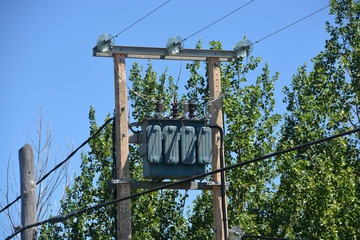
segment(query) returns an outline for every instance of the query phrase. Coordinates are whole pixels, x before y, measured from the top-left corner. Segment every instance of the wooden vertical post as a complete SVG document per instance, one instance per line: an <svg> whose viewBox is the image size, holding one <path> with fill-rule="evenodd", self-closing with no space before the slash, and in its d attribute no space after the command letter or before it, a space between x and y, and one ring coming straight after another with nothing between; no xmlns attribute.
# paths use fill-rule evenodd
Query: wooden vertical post
<svg viewBox="0 0 360 240"><path fill-rule="evenodd" d="M126 79L125 56L124 54L114 54L114 69L115 91L115 108L116 148L116 166L118 180L129 180L130 176L129 171L129 161L128 154L129 156L128 130L127 107L127 94ZM118 234L117 238L120 240L127 240L131 239L131 203L129 199L125 201L122 201L117 204L117 214L118 218L117 223ZM125 197L130 195L130 183L117 184L117 198Z"/></svg>
<svg viewBox="0 0 360 240"><path fill-rule="evenodd" d="M220 62L219 58L209 58L208 61L209 90L210 101L212 100L210 111L211 111L211 125L217 125L223 128L223 115L222 110L221 89ZM225 218L227 226L227 209L223 210L221 191L221 186L217 185L213 185L213 202L214 220L214 224L215 240L225 239L225 234L224 223L223 221ZM220 154L225 154L220 151L221 138L219 132L214 131L212 138L212 169L215 170L220 168ZM213 175L214 181L220 183L221 181L221 172ZM226 209L227 207L227 199L225 194L225 203ZM222 213L225 212L225 217Z"/></svg>
<svg viewBox="0 0 360 240"><path fill-rule="evenodd" d="M35 223L37 218L36 203L36 185L35 174L34 155L33 148L29 144L25 144L19 151L20 178L21 198L21 223L22 227ZM37 229L38 228L34 227L21 232L21 240L31 240L36 239L37 233Z"/></svg>

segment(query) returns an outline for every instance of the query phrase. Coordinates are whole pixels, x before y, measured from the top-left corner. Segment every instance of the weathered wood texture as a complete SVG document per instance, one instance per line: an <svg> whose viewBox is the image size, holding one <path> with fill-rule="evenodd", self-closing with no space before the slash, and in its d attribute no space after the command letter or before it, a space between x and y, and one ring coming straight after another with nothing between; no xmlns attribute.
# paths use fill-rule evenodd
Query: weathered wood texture
<svg viewBox="0 0 360 240"><path fill-rule="evenodd" d="M115 91L115 117L116 139L116 166L117 178L121 180L129 180L130 176L129 171L129 157L128 159L129 151L129 135L128 131L127 104L126 70L125 65L125 55L121 54L114 54L114 69ZM129 199L125 201L122 201L117 204L117 214L118 218L117 222L118 236L118 240L126 240L131 239L131 204ZM117 198L125 197L130 195L130 184L119 184L117 187Z"/></svg>
<svg viewBox="0 0 360 240"><path fill-rule="evenodd" d="M223 128L223 114L222 110L221 89L220 62L219 58L208 58L209 93L211 104L210 109L212 117L211 118L211 125L217 125ZM213 188L213 200L214 220L214 224L215 240L224 239L224 229L223 218L227 219L227 210L225 212L225 216L223 216L222 198L221 191L221 186L215 185ZM225 154L222 152L220 153L220 147L221 141L220 132L214 129L212 139L213 146L212 147L213 151L212 156L212 169L215 170L220 168L220 154ZM213 174L213 180L216 182L221 182L221 173ZM227 199L225 194L225 205L227 209L227 207Z"/></svg>
<svg viewBox="0 0 360 240"><path fill-rule="evenodd" d="M25 144L19 151L20 178L21 204L21 223L22 227L35 223L37 219L36 201L36 185L35 174L34 155L33 148L29 144ZM34 227L21 232L21 240L31 240L36 239L37 234L37 229L38 228Z"/></svg>

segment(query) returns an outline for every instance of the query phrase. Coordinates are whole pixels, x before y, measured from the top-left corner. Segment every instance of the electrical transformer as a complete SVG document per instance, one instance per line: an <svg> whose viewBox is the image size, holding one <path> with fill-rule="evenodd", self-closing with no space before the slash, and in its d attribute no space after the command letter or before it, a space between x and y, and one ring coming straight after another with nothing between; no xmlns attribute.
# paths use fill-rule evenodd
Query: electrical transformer
<svg viewBox="0 0 360 240"><path fill-rule="evenodd" d="M142 129L142 143L139 150L140 154L143 158L143 174L145 178L156 180L169 179L178 179L205 173L206 166L212 162L212 147L211 128L208 127L206 120L192 119L152 119L143 121L141 125Z"/></svg>

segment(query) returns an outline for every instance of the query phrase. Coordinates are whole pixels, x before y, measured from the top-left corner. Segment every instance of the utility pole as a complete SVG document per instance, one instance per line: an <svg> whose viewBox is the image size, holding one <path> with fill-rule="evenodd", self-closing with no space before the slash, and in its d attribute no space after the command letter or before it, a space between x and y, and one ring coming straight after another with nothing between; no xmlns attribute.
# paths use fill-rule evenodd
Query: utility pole
<svg viewBox="0 0 360 240"><path fill-rule="evenodd" d="M129 145L127 110L127 92L126 79L125 56L124 54L114 54L114 70L115 92L115 108L116 148L116 166L117 178L125 183L117 185L117 198L125 197L130 195L130 189L129 158L128 159L129 152ZM117 240L131 240L131 203L129 199L125 201L121 201L117 203L117 215L118 217L117 224L118 233Z"/></svg>
<svg viewBox="0 0 360 240"><path fill-rule="evenodd" d="M223 129L223 114L222 110L221 89L220 62L219 58L209 58L208 61L209 90L210 101L214 100L211 104L211 119L210 121L211 125L217 125ZM215 240L227 239L227 233L226 229L228 229L227 224L227 197L222 197L221 190L221 186L217 185L213 185L213 200L214 222L214 226ZM219 151L220 144L222 144L220 140L221 140L220 133L214 131L212 138L212 151L213 149L212 158L212 170L220 169L220 155L225 153ZM222 182L221 181L221 173L213 174L213 180L218 183ZM225 202L223 203L223 198ZM222 207L225 206L225 209Z"/></svg>
<svg viewBox="0 0 360 240"><path fill-rule="evenodd" d="M117 184L118 198L130 195L128 148L129 141L127 113L127 96L125 66L125 58L146 59L153 59L191 61L208 61L210 100L218 99L212 102L212 113L211 124L223 128L223 121L222 106L220 97L221 93L220 62L234 62L238 57L234 50L216 50L194 49L182 49L181 54L170 54L166 48L139 47L125 46L111 46L111 49L103 49L97 46L93 50L93 56L100 57L114 57L115 86L115 107L116 147ZM227 205L226 194L222 195L222 187L220 186L222 173L214 174L215 185L212 187L213 193L214 224L215 240L227 239ZM119 202L117 206L118 216L117 228L118 230L118 240L131 239L131 209L130 200ZM213 144L212 147L212 170L220 169L220 156L224 154L220 150L221 138L219 132L214 132L212 139Z"/></svg>
<svg viewBox="0 0 360 240"><path fill-rule="evenodd" d="M20 178L21 200L21 226L23 227L32 224L36 222L36 185L35 176L34 155L33 148L29 144L25 144L19 151ZM28 229L21 232L21 240L32 240L36 239L37 233L37 227L32 228Z"/></svg>

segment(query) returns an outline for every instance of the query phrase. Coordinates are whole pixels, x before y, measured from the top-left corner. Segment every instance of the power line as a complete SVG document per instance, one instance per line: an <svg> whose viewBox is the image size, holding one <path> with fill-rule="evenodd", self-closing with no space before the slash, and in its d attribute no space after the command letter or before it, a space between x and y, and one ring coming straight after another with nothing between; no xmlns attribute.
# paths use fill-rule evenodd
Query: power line
<svg viewBox="0 0 360 240"><path fill-rule="evenodd" d="M86 141L66 158L66 159L59 164L53 169L45 175L44 176L44 177L39 180L36 184L37 185L47 178L51 173L57 169L73 156L77 151L89 142L92 138L90 138ZM118 36L127 30L153 13L171 1L172 0L168 0L153 10L136 21L132 24L127 27L118 33L112 38L114 38L118 37ZM14 201L10 203L2 209L1 208L0 213L7 209L21 198L21 195L20 194ZM113 119L109 119L107 123L106 123L100 128L103 129L101 128ZM99 131L92 136L93 137L99 133L102 130L98 129L101 130ZM139 93L133 92L137 94Z"/></svg>
<svg viewBox="0 0 360 240"><path fill-rule="evenodd" d="M56 216L46 220L26 226L20 229L8 237L7 236L6 240L10 239L22 231L32 227L38 226L47 223L55 223L64 221L70 218L75 216L89 211L95 209L103 207L119 202L127 200L134 198L157 191L175 186L180 184L207 177L207 176L237 168L253 163L270 158L294 151L299 150L306 147L314 145L334 139L355 133L360 131L360 127L351 130L312 141L293 147L283 150L278 151L274 153L269 154L246 161L225 167L218 169L202 174L198 175L157 187L138 193L103 203L92 206L87 208L75 211L76 212Z"/></svg>
<svg viewBox="0 0 360 240"><path fill-rule="evenodd" d="M181 42L183 42L187 40L193 36L201 32L215 24L229 16L243 8L251 3L255 1L256 0L252 0L234 10L220 18L206 26L195 32L182 40ZM180 66L179 75L176 84L177 87L180 79L180 77L182 66L182 61L181 59Z"/></svg>
<svg viewBox="0 0 360 240"><path fill-rule="evenodd" d="M58 164L51 170L40 179L36 184L37 185L41 183L43 181L52 173L56 170L66 162L80 149L84 146L97 135L99 134L106 125L114 119L115 118L110 118L91 136L85 141L75 150L64 160ZM0 213L4 211L12 205L21 198L21 195L19 195L15 200L7 205L2 209L1 209Z"/></svg>
<svg viewBox="0 0 360 240"><path fill-rule="evenodd" d="M0 213L4 211L11 206L20 199L21 199L21 195L18 196L18 197L6 206L2 209L1 209Z"/></svg>
<svg viewBox="0 0 360 240"><path fill-rule="evenodd" d="M128 86L127 87L128 89L136 95L141 98L147 101L155 103L156 102L158 101L155 100L150 98L152 98L155 96L151 95L145 95L138 92L137 92Z"/></svg>
<svg viewBox="0 0 360 240"><path fill-rule="evenodd" d="M169 0L167 1L156 8L136 21L132 24L127 27L114 36L113 38L116 38L117 37L124 32L135 25L136 24L144 19L162 7L171 1L172 0Z"/></svg>
<svg viewBox="0 0 360 240"><path fill-rule="evenodd" d="M250 45L255 45L255 44L268 38L296 24L325 9L329 7L331 5L328 5L324 7L296 21L274 32L270 34L269 34L253 43ZM251 0L253 1L250 1L238 8L229 13L217 20L208 25L192 34L182 40L181 42L183 42L190 38L191 37L197 34L213 25L227 17L239 10L243 8L255 0ZM177 87L180 78L181 68L181 64L180 67L179 76L176 85Z"/></svg>
<svg viewBox="0 0 360 240"><path fill-rule="evenodd" d="M222 17L206 26L201 29L190 35L181 41L183 42L195 35L199 33L213 25L227 17L231 15L239 10L243 8L249 4L255 1L256 0L252 0L250 1L238 8L234 10Z"/></svg>
<svg viewBox="0 0 360 240"><path fill-rule="evenodd" d="M270 34L269 34L251 44L254 45L280 32L298 23L323 10L329 7L331 5L328 5L324 7L315 11L308 15L286 26ZM189 38L207 28L226 17L230 15L236 11L239 10L247 5L253 1L251 1L230 13L218 20L202 29L191 35L183 40L184 41L185 41ZM215 99L212 100L207 103L210 103L219 99L227 95L228 94L223 94L225 95L221 95ZM201 99L203 98L199 98L197 99ZM254 1L256 0L252 0Z"/></svg>
<svg viewBox="0 0 360 240"><path fill-rule="evenodd" d="M46 174L36 183L37 185L41 183L44 180L53 172L56 170L73 156L77 151L83 147L102 131L103 128L115 118L110 118L91 136L85 141L75 150L64 160L53 168L53 169Z"/></svg>
<svg viewBox="0 0 360 240"><path fill-rule="evenodd" d="M244 235L240 238L242 239L249 238L260 239L275 240L289 240L286 238L278 238L265 236L253 235Z"/></svg>
<svg viewBox="0 0 360 240"><path fill-rule="evenodd" d="M329 7L331 5L328 5L324 7L298 20L278 30L272 33L267 35L259 40L258 40L251 45L253 45L260 42L261 41L265 40L265 39L274 35L284 30L289 27L294 25L298 23L315 14Z"/></svg>

